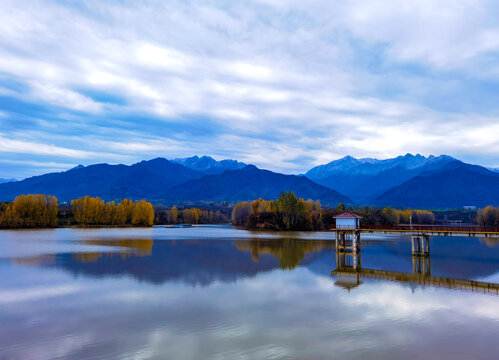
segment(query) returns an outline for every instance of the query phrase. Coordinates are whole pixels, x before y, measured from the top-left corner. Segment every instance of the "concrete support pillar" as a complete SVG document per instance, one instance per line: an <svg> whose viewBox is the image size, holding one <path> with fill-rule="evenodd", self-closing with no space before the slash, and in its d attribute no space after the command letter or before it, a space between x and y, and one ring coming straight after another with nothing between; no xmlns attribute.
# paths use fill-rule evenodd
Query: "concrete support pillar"
<svg viewBox="0 0 499 360"><path fill-rule="evenodd" d="M415 256L429 256L430 254L430 246L429 235L423 234L420 234L416 235L411 235L411 239L412 255Z"/></svg>
<svg viewBox="0 0 499 360"><path fill-rule="evenodd" d="M359 252L361 248L361 240L360 231L344 230L346 231L336 231L336 250L338 251Z"/></svg>
<svg viewBox="0 0 499 360"><path fill-rule="evenodd" d="M429 237L430 239L429 235L424 235L425 243L425 256L429 256L430 254L430 244Z"/></svg>

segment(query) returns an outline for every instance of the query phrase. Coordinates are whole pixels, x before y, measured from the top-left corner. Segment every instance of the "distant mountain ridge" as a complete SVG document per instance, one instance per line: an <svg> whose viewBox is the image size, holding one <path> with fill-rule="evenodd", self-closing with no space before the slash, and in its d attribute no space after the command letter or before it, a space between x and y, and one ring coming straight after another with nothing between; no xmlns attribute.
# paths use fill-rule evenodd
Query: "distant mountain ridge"
<svg viewBox="0 0 499 360"><path fill-rule="evenodd" d="M315 183L307 178L295 175L286 175L259 169L253 165L249 165L243 168L216 175L208 175L198 179L194 179L173 187L165 194L165 198L174 201L187 200L193 202L207 201L218 202L222 201L233 202L251 201L259 198L270 199L276 199L282 191L293 191L299 197L306 199L320 200L324 205L335 206L340 202L350 204L352 200L336 191Z"/></svg>
<svg viewBox="0 0 499 360"><path fill-rule="evenodd" d="M324 165L320 165L313 168L306 173L307 177L318 178L323 178L340 173L347 172L351 174L370 174L374 175L393 168L400 167L409 170L421 168L430 164L454 161L457 160L447 155L433 156L425 157L419 154L416 155L408 154L394 158L381 160L370 158L363 158L357 159L349 155Z"/></svg>
<svg viewBox="0 0 499 360"><path fill-rule="evenodd" d="M184 166L193 170L200 171L206 174L220 174L227 170L235 170L243 168L248 164L246 164L235 160L229 159L218 161L209 156L205 156L199 157L196 154L195 156L186 158L178 158L169 161L180 164Z"/></svg>
<svg viewBox="0 0 499 360"><path fill-rule="evenodd" d="M393 159L380 160L369 158L357 159L350 156L313 168L303 176L281 174L233 160L218 161L207 156L170 160L158 158L129 165L98 164L86 166L79 165L65 172L47 174L13 182L0 183L0 201L12 201L16 195L31 193L55 194L62 203L85 195L98 196L105 200L144 199L157 203L170 204L190 204L204 202L227 202L232 203L263 198L269 200L277 198L281 191L293 191L300 197L319 201L326 206L336 206L340 201L348 204L405 207L438 208L461 207L467 205L482 206L499 204L499 173L480 166L467 164L446 155L425 157L420 155L407 154Z"/></svg>
<svg viewBox="0 0 499 360"><path fill-rule="evenodd" d="M5 183L17 181L18 180L11 178L13 179L10 179L0 178L0 184L3 183Z"/></svg>
<svg viewBox="0 0 499 360"><path fill-rule="evenodd" d="M178 164L173 163L163 158L157 158L152 160L140 162L129 166L125 165L119 165L99 164L87 166L79 166L64 172L54 173L28 178L22 181L0 184L0 201L10 201L19 194L34 193L42 193L54 195L61 201L68 201L85 195L98 196L106 200L116 200L124 198L141 199L153 199L163 193L165 189L194 178L199 178L205 175L201 172L195 171Z"/></svg>
<svg viewBox="0 0 499 360"><path fill-rule="evenodd" d="M458 160L446 155L425 157L421 155L406 154L392 159L380 160L368 158L362 159L356 159L350 156L322 165L313 168L306 173L305 176L320 184L336 190L352 198L355 202L367 204L372 202L375 198L391 188L398 185L423 172L443 168L446 164Z"/></svg>
<svg viewBox="0 0 499 360"><path fill-rule="evenodd" d="M429 208L457 208L470 205L481 207L492 205L499 206L499 174L482 167L456 161L449 164L442 169L424 172L395 187L383 193L374 200L374 205L383 206Z"/></svg>
<svg viewBox="0 0 499 360"><path fill-rule="evenodd" d="M17 195L31 193L41 193L54 195L62 202L87 195L99 197L107 201L125 198L136 199L145 199L153 202L167 204L177 204L199 202L231 202L246 201L262 198L270 200L277 198L282 191L294 191L297 195L306 199L319 200L324 204L335 206L340 202L353 203L349 198L333 190L313 182L305 177L294 175L285 175L259 169L251 164L238 169L221 171L226 165L240 167L240 163L225 162L221 167L209 160L210 166L204 168L208 174L162 158L157 158L130 165L119 165L99 164L87 166L78 166L68 171L37 176L13 183L0 184L0 201L12 201ZM209 174L213 168L217 168L214 174Z"/></svg>

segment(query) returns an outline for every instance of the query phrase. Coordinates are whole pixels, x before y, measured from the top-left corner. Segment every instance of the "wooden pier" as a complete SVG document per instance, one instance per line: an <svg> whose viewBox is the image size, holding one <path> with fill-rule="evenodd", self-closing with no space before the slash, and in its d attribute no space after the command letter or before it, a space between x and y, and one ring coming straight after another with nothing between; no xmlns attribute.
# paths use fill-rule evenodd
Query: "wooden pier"
<svg viewBox="0 0 499 360"><path fill-rule="evenodd" d="M394 234L407 235L411 238L412 252L413 256L430 256L430 236L459 236L483 238L495 238L499 239L499 227L467 226L424 225L368 225L360 226L358 223L354 225L342 225L331 229L335 234L337 251L343 252L357 252L361 251L361 235L367 233Z"/></svg>

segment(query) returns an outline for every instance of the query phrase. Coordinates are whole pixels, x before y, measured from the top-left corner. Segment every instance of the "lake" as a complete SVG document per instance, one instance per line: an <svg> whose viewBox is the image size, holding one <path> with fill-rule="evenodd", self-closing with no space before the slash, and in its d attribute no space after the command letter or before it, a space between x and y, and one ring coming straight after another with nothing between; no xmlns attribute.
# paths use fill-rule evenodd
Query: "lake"
<svg viewBox="0 0 499 360"><path fill-rule="evenodd" d="M445 359L496 359L499 352L499 294L479 289L456 288L452 279L472 280L488 283L499 283L499 241L485 239L432 237L430 259L413 261L408 237L364 235L361 258L336 256L332 233L257 233L234 229L229 226L200 226L190 228L70 229L0 231L0 359ZM358 276L345 270L352 265L384 276ZM410 280L416 277L441 280L421 284ZM446 287L442 279L450 279Z"/></svg>

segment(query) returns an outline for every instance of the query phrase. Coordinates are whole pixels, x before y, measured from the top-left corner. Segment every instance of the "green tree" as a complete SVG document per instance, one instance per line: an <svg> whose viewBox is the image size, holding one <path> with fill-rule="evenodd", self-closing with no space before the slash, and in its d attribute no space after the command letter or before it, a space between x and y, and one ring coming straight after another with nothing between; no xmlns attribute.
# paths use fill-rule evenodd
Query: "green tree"
<svg viewBox="0 0 499 360"><path fill-rule="evenodd" d="M296 227L299 216L303 214L305 210L304 202L300 202L296 195L291 191L283 191L280 195L277 201L279 210L283 217L283 222L286 229L290 229Z"/></svg>

